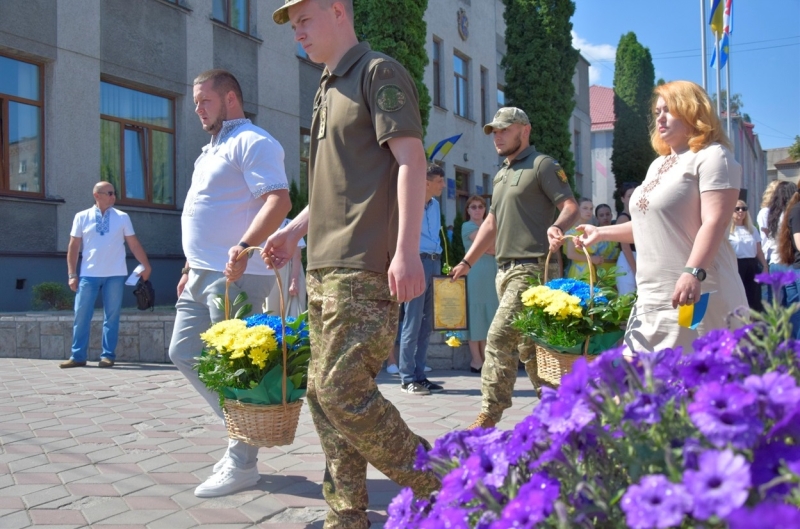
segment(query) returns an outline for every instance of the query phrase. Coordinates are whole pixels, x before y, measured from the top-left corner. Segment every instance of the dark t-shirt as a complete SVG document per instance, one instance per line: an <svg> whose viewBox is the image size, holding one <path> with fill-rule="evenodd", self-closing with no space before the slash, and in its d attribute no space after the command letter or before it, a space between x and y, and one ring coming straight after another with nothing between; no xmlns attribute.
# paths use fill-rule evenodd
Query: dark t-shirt
<svg viewBox="0 0 800 529"><path fill-rule="evenodd" d="M789 213L788 220L788 225L792 235L791 242L794 258L792 267L796 269L800 269L800 254L794 240L794 235L800 232L800 203L792 207Z"/></svg>
<svg viewBox="0 0 800 529"><path fill-rule="evenodd" d="M630 215L628 213L622 212L618 214L617 220L619 220L619 218L623 216L626 217L628 222L632 220ZM635 252L636 250L635 244L630 244L631 250Z"/></svg>
<svg viewBox="0 0 800 529"><path fill-rule="evenodd" d="M416 87L412 78L400 64L390 57L371 50L366 42L361 42L346 53L333 72L324 70L316 97L311 130L309 186L308 270L334 267L357 269L385 273L395 250L398 228L397 186L399 166L387 143L392 138L409 137L421 140L423 134ZM422 186L425 179L419 174Z"/></svg>

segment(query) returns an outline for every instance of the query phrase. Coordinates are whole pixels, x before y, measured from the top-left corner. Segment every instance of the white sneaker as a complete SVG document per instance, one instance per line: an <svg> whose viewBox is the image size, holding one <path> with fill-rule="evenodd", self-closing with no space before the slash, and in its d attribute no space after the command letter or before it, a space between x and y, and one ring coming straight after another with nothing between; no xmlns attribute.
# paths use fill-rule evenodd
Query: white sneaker
<svg viewBox="0 0 800 529"><path fill-rule="evenodd" d="M216 474L218 472L227 464L232 461L229 456L229 452L227 450L223 456L212 468L212 474Z"/></svg>
<svg viewBox="0 0 800 529"><path fill-rule="evenodd" d="M397 365L395 364L389 364L386 369L386 372L390 374L399 374L399 369Z"/></svg>
<svg viewBox="0 0 800 529"><path fill-rule="evenodd" d="M424 368L424 372L428 372L432 371L432 367L431 369L430 367L426 365Z"/></svg>
<svg viewBox="0 0 800 529"><path fill-rule="evenodd" d="M224 496L253 486L258 483L260 477L256 465L249 469L239 469L231 464L226 464L217 472L212 475L203 483L196 488L194 492L195 496L205 498Z"/></svg>

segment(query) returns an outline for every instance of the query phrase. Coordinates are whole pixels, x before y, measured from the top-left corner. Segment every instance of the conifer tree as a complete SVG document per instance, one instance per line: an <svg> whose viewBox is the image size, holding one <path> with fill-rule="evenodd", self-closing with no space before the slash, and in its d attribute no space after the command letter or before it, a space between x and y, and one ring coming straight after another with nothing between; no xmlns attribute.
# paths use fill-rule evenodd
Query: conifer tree
<svg viewBox="0 0 800 529"><path fill-rule="evenodd" d="M428 55L425 47L427 26L424 17L428 4L428 0L355 0L354 5L354 16L356 33L359 39L368 41L372 49L387 54L395 59L406 68L414 80L419 94L419 106L422 119L423 129L427 128L429 118L431 99L427 88L423 81L424 69L428 62Z"/></svg>
<svg viewBox="0 0 800 529"><path fill-rule="evenodd" d="M617 201L617 210L621 211L622 206L618 192L623 182L643 182L650 165L656 156L650 143L650 133L649 128L652 117L652 106L655 77L652 59L649 49L641 45L632 31L621 37L616 53L614 83L614 109L616 120L614 127L613 148L611 163L617 186L615 197Z"/></svg>
<svg viewBox="0 0 800 529"><path fill-rule="evenodd" d="M571 150L571 115L575 104L573 78L579 54L572 46L571 18L575 10L575 3L570 0L504 0L505 7L506 39L507 52L501 63L505 71L505 92L507 105L519 107L526 112L531 122L531 143L537 151L554 157L563 166L574 188L574 159Z"/></svg>

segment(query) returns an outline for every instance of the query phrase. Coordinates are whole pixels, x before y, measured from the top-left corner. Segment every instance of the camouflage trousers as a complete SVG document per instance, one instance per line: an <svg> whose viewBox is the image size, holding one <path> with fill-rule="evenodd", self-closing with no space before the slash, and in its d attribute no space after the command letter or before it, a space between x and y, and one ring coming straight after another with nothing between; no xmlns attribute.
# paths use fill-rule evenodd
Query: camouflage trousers
<svg viewBox="0 0 800 529"><path fill-rule="evenodd" d="M307 398L311 414L326 457L323 493L330 508L324 527L330 529L353 529L368 528L370 524L367 518L368 496L366 485L367 462L401 485L411 487L418 496L424 497L440 487L440 483L433 473L414 470L417 447L421 444L430 449L429 443L411 431L396 408L382 396L375 382L381 366L393 344L397 330L399 305L390 295L386 274L352 269L329 268L309 271L307 278L309 324L311 347Z"/></svg>
<svg viewBox="0 0 800 529"><path fill-rule="evenodd" d="M544 277L544 257L541 262L516 265L506 270L499 270L496 279L496 287L499 301L499 305L488 331L485 352L485 360L482 370L482 413L486 414L495 422L499 422L505 409L511 407L513 390L516 380L519 360L524 364L526 372L534 387L538 387L535 347L532 341L511 325L516 316L523 308L520 294L531 286L526 279L533 277ZM549 278L558 277L558 265L551 261Z"/></svg>

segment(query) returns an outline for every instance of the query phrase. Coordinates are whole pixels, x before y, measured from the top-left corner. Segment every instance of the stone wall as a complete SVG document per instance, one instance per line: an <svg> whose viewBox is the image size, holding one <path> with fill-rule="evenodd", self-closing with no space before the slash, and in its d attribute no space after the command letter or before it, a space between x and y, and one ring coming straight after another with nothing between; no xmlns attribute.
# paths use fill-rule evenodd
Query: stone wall
<svg viewBox="0 0 800 529"><path fill-rule="evenodd" d="M72 337L73 313L69 311L54 311L48 312L14 313L0 313L0 358L26 358L64 360L70 357ZM124 309L121 318L116 361L123 362L169 363L168 348L171 338L175 315L174 310L159 310L152 312L129 311ZM427 363L432 369L457 370L469 370L470 353L466 343L454 349L444 343L444 335L435 331L431 336ZM88 361L97 361L102 351L101 344L103 315L101 310L96 310L92 318Z"/></svg>

